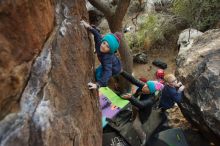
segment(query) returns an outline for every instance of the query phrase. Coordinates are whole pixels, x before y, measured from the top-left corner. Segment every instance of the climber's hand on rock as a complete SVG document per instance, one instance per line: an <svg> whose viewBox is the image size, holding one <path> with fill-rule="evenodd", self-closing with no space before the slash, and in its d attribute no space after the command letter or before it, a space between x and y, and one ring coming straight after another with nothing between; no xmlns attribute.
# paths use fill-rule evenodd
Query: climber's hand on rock
<svg viewBox="0 0 220 146"><path fill-rule="evenodd" d="M80 23L86 28L90 28L92 27L88 24L90 23L85 22L87 21L81 20Z"/></svg>
<svg viewBox="0 0 220 146"><path fill-rule="evenodd" d="M176 86L179 87L181 87L183 85L182 82L178 82Z"/></svg>
<svg viewBox="0 0 220 146"><path fill-rule="evenodd" d="M89 89L97 89L98 87L98 85L94 83L90 82L88 84Z"/></svg>
<svg viewBox="0 0 220 146"><path fill-rule="evenodd" d="M182 92L185 88L185 86L183 84L178 90L178 92Z"/></svg>

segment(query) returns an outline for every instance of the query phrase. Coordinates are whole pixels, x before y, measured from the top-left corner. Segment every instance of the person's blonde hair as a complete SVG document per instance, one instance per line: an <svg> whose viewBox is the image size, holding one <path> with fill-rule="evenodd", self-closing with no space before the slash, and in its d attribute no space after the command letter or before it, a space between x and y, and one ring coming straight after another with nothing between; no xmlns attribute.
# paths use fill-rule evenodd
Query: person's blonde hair
<svg viewBox="0 0 220 146"><path fill-rule="evenodd" d="M164 77L165 82L170 83L177 78L172 74L166 74Z"/></svg>

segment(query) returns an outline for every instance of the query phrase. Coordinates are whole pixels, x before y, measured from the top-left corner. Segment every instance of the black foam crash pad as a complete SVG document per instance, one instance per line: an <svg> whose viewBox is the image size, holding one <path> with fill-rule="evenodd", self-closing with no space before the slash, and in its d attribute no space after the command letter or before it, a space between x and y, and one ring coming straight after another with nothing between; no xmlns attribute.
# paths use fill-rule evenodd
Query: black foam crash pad
<svg viewBox="0 0 220 146"><path fill-rule="evenodd" d="M125 140L116 132L109 132L107 133L103 133L103 142L102 146L129 146Z"/></svg>
<svg viewBox="0 0 220 146"><path fill-rule="evenodd" d="M163 131L162 131L157 134L151 139L150 140L148 145L151 146L188 146L188 145L183 132L180 128L173 128L175 129L170 129Z"/></svg>
<svg viewBox="0 0 220 146"><path fill-rule="evenodd" d="M131 121L129 121L123 122L125 121L123 116L119 114L116 118L115 121L111 121L109 122L109 126L110 126L120 134L127 142L130 146L141 146L141 143L137 133L135 129L134 129ZM161 112L158 110L152 110L152 111L148 119L142 126L143 126L143 130L147 133L149 138L161 123L162 121L162 119Z"/></svg>

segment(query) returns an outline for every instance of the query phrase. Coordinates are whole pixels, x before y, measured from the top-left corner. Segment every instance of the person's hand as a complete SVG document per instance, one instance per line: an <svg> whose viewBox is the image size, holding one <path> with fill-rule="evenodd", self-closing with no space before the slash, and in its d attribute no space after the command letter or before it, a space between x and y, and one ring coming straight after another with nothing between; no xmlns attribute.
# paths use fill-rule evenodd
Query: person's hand
<svg viewBox="0 0 220 146"><path fill-rule="evenodd" d="M89 81L88 86L90 90L93 89L97 89L98 88L97 84L90 82Z"/></svg>
<svg viewBox="0 0 220 146"><path fill-rule="evenodd" d="M183 85L182 82L179 82L175 85L178 87L182 86Z"/></svg>
<svg viewBox="0 0 220 146"><path fill-rule="evenodd" d="M81 20L80 22L85 28L89 28L92 27L88 24L90 23L88 23L83 20Z"/></svg>
<svg viewBox="0 0 220 146"><path fill-rule="evenodd" d="M185 86L183 84L178 90L178 92L182 92L185 88Z"/></svg>
<svg viewBox="0 0 220 146"><path fill-rule="evenodd" d="M129 99L133 96L132 95L131 93L126 93L128 94L124 94L120 96L124 99Z"/></svg>

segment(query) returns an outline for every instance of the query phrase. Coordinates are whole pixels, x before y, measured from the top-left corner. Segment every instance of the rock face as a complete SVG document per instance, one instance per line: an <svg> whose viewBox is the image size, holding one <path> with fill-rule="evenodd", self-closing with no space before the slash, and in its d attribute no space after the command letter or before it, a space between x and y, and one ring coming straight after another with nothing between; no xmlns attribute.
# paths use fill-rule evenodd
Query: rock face
<svg viewBox="0 0 220 146"><path fill-rule="evenodd" d="M29 145L44 146L94 146L101 145L102 130L101 125L101 115L99 111L98 102L93 92L89 91L86 85L89 81L93 80L93 65L92 60L94 60L91 40L86 29L79 24L82 18L89 18L84 1L77 0L55 1L28 1L18 0L16 1L0 1L0 81L1 79L0 89L0 146L25 146Z"/></svg>
<svg viewBox="0 0 220 146"><path fill-rule="evenodd" d="M144 0L145 6L145 10L146 8L147 12L152 12L159 9L160 7L160 9L165 6L171 3L171 0Z"/></svg>
<svg viewBox="0 0 220 146"><path fill-rule="evenodd" d="M177 64L178 68L177 71L177 75L186 86L186 90L184 91L185 97L183 102L181 105L181 110L186 118L199 128L204 135L209 139L214 142L218 145L220 144L220 86L220 29L216 30L213 30L205 33L201 36L194 40L192 47L181 55L177 57Z"/></svg>
<svg viewBox="0 0 220 146"><path fill-rule="evenodd" d="M194 40L195 39L199 36L201 36L203 33L195 29L188 29L190 28L186 29L180 33L178 40L178 42L177 43L180 48L179 49L179 54L177 55L180 55L186 51L191 48Z"/></svg>
<svg viewBox="0 0 220 146"><path fill-rule="evenodd" d="M0 120L8 113L12 111L17 111L19 98L24 87L27 79L29 75L31 64L34 58L41 50L45 41L53 29L54 17L54 4L47 2L43 2L29 3L22 0L17 0L16 2L8 1L1 1L0 4L0 82L1 80L0 89Z"/></svg>

